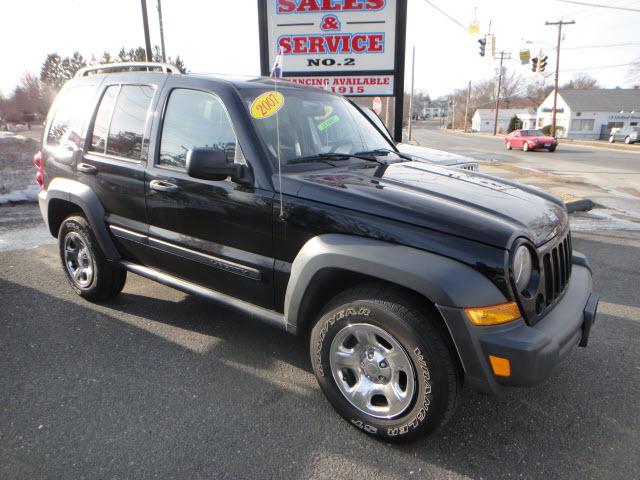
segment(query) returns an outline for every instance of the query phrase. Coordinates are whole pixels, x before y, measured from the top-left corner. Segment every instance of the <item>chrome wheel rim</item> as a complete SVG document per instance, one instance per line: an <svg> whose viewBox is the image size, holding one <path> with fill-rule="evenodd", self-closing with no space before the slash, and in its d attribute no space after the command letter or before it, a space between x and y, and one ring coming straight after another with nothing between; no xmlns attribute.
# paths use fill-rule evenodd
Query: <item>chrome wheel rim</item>
<svg viewBox="0 0 640 480"><path fill-rule="evenodd" d="M398 416L408 409L412 401L416 387L413 365L406 351L394 337L381 328L368 324L353 324L345 327L337 333L330 346L330 365L333 377L340 391L350 404L360 411L373 417L384 419Z"/></svg>
<svg viewBox="0 0 640 480"><path fill-rule="evenodd" d="M92 284L95 268L95 263L90 251L85 241L82 236L75 232L69 232L64 239L64 262L68 273L73 282L80 288L85 288Z"/></svg>

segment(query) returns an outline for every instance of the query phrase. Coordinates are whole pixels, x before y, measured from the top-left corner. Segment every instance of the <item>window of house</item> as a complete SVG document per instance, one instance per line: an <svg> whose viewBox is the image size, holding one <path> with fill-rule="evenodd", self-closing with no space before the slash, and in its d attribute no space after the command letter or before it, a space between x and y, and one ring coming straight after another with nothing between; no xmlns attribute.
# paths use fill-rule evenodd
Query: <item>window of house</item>
<svg viewBox="0 0 640 480"><path fill-rule="evenodd" d="M206 92L187 89L174 89L170 95L163 122L158 165L182 169L186 167L186 157L189 150L193 148L216 148L224 151L229 161L237 163L245 163L237 143L236 137L230 120L222 102L217 96Z"/></svg>
<svg viewBox="0 0 640 480"><path fill-rule="evenodd" d="M573 119L571 123L571 131L593 131L594 127L594 119Z"/></svg>
<svg viewBox="0 0 640 480"><path fill-rule="evenodd" d="M80 86L71 87L62 93L60 98L56 102L56 111L49 130L46 141L47 145L54 147L65 145L70 145L81 148L82 132L85 121L88 115L95 89L94 85L78 85Z"/></svg>

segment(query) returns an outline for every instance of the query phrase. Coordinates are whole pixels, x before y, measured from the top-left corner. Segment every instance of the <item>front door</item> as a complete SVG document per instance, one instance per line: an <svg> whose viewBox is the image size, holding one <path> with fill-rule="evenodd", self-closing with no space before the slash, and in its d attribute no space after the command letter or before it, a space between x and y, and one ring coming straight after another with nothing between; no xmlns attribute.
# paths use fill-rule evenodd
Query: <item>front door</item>
<svg viewBox="0 0 640 480"><path fill-rule="evenodd" d="M155 267L184 279L268 308L273 306L272 200L273 193L235 183L229 178L219 181L195 179L186 174L186 158L189 150L196 147L220 148L234 162L245 162L224 103L214 92L199 89L172 87L169 81L163 96L164 112L156 142L154 163L150 162L146 172L147 208L149 220L149 243L153 256L152 262Z"/></svg>

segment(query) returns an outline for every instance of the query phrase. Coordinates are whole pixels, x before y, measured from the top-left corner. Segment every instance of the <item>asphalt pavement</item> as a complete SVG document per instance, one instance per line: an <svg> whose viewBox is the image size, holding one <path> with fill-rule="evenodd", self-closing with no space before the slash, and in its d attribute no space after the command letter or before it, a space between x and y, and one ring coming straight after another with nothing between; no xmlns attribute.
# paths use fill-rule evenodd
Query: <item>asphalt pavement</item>
<svg viewBox="0 0 640 480"><path fill-rule="evenodd" d="M531 389L513 389L499 396L485 396L466 389L455 417L439 433L409 445L393 446L369 438L342 420L324 399L311 372L304 338L297 338L226 309L130 274L124 292L115 300L99 305L80 300L67 284L53 243L22 251L19 240L0 254L0 479L77 478L419 478L545 478L640 478L640 296L640 234L627 232L575 234L574 248L587 254L593 264L596 288L603 296L599 315L588 348L576 348L547 381ZM42 225L24 227L24 231L45 231Z"/></svg>

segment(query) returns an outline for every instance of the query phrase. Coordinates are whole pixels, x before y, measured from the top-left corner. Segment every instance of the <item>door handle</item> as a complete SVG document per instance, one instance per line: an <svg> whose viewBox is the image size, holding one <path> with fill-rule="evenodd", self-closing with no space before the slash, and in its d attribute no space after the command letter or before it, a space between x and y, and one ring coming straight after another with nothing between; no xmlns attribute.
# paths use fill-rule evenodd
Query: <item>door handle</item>
<svg viewBox="0 0 640 480"><path fill-rule="evenodd" d="M77 165L77 171L87 174L95 174L97 173L97 169L95 166L85 163L81 163Z"/></svg>
<svg viewBox="0 0 640 480"><path fill-rule="evenodd" d="M150 188L155 191L167 193L174 193L179 191L179 187L176 185L168 182L156 180L152 180L150 183Z"/></svg>

